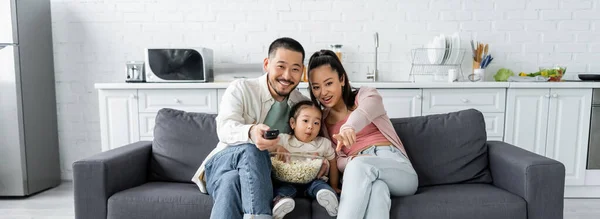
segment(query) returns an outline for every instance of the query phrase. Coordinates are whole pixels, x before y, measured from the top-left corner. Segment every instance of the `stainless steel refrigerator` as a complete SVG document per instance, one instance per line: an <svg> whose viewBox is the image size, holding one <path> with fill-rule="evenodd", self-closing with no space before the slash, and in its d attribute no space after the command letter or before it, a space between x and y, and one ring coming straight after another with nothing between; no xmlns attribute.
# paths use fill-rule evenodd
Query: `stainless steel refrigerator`
<svg viewBox="0 0 600 219"><path fill-rule="evenodd" d="M60 184L60 173L58 140L56 99L55 88L50 7L50 0L0 0L0 196L28 196Z"/></svg>

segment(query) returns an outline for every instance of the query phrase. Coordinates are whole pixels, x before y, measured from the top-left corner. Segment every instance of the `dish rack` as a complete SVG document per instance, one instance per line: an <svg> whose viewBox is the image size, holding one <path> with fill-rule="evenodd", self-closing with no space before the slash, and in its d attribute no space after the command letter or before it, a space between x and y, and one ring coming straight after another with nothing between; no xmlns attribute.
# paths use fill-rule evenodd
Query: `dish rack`
<svg viewBox="0 0 600 219"><path fill-rule="evenodd" d="M436 48L417 48L411 50L411 68L409 78L412 78L413 83L418 75L434 76L434 81L447 81L449 69L456 69L458 79L464 79L464 75L461 67L466 50L464 49Z"/></svg>

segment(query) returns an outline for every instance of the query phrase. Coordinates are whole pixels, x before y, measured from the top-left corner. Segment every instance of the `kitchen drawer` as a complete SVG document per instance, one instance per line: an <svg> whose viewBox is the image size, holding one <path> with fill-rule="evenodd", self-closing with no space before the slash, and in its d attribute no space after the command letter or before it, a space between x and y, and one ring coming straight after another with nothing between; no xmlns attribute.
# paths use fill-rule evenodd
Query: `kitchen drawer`
<svg viewBox="0 0 600 219"><path fill-rule="evenodd" d="M471 108L476 109L482 112L496 112L501 113L505 111L505 100L506 96L505 89L489 89L485 88L481 89L469 88L463 89L423 89L423 113L445 113L458 111Z"/></svg>
<svg viewBox="0 0 600 219"><path fill-rule="evenodd" d="M191 112L217 113L218 106L217 89L159 89L155 90L138 90L139 102L139 112L157 112L163 108L171 108Z"/></svg>
<svg viewBox="0 0 600 219"><path fill-rule="evenodd" d="M483 113L485 124L486 133L488 137L488 139L502 139L504 135L504 123L505 119L504 118L505 114L503 113ZM426 113L428 114L424 114L424 116L426 115L441 114L439 113Z"/></svg>

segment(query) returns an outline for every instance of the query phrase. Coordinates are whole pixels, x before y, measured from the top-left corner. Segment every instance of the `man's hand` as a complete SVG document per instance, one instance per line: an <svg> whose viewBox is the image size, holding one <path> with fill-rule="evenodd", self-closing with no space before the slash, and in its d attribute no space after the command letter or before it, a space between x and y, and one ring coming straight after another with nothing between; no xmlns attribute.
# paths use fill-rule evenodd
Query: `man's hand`
<svg viewBox="0 0 600 219"><path fill-rule="evenodd" d="M334 134L332 137L336 139L337 141L336 151L338 152L342 150L342 146L351 147L356 141L356 134L353 128L348 128L341 131L337 134Z"/></svg>
<svg viewBox="0 0 600 219"><path fill-rule="evenodd" d="M269 140L264 138L264 133L270 129L270 127L264 124L258 124L251 127L250 132L250 136L252 140L258 149L262 151L266 150L273 149L278 146L279 138L278 136L276 139Z"/></svg>

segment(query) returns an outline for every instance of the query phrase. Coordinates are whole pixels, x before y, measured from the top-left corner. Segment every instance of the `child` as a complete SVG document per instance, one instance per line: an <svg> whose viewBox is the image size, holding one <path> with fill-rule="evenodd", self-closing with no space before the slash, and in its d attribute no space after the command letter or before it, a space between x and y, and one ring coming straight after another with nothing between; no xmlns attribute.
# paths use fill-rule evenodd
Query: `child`
<svg viewBox="0 0 600 219"><path fill-rule="evenodd" d="M294 209L295 203L293 199L299 190L304 192L310 197L317 200L318 203L325 208L330 216L336 216L339 202L336 193L341 191L338 188L339 173L337 167L333 143L328 139L317 135L320 131L322 114L321 110L311 101L302 101L291 107L289 122L292 134L279 134L279 140L280 147L276 151L288 151L291 153L298 152L314 154L324 157L329 161L329 186L326 181L326 177L319 178L305 185L291 184L280 182L274 182L275 194L273 212L273 218L278 219L282 218Z"/></svg>

